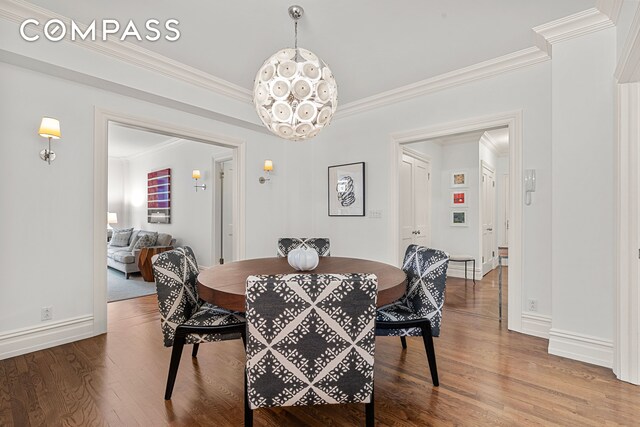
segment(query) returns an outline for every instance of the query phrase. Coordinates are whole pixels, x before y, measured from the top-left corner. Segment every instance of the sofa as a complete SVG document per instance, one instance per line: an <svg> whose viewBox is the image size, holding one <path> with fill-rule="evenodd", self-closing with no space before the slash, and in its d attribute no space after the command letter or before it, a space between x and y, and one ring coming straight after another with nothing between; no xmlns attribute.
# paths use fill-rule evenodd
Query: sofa
<svg viewBox="0 0 640 427"><path fill-rule="evenodd" d="M131 273L139 272L138 262L142 247L171 247L175 245L175 241L170 234L142 230L124 229L122 230L114 230L110 234L110 240L107 246L107 266L122 272L125 274L125 278L128 279ZM128 239L121 238L129 232L131 233ZM141 238L146 235L150 236L145 238L143 242L140 242ZM122 233L119 238L112 238L119 233ZM145 242L150 244L139 245Z"/></svg>

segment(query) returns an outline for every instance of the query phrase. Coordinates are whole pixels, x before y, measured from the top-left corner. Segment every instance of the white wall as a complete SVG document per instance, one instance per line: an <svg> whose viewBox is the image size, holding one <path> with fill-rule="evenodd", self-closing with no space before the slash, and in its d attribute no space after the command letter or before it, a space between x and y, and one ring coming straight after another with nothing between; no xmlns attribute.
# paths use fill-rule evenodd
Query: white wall
<svg viewBox="0 0 640 427"><path fill-rule="evenodd" d="M280 180L278 185L260 185L257 181L264 158L272 158L275 165L283 165L287 145L280 139L216 121L82 85L0 62L0 116L5 124L5 139L21 143L6 145L4 155L0 157L0 168L3 172L0 189L5 205L0 223L0 233L3 237L0 248L3 254L16 254L1 258L0 267L4 273L3 284L0 289L0 358L5 353L3 336L10 331L22 330L27 335L33 328L49 325L40 321L40 307L53 306L53 322L93 315L93 165L94 111L96 107L162 122L180 128L191 128L199 132L233 137L247 142L246 173L246 257L271 256L278 235L285 226L288 216L280 201L285 198L286 188ZM37 134L37 127L44 114L61 120L62 139L53 142L58 157L50 166L41 160L38 155L46 141ZM25 197L24 188L29 188L29 197ZM47 338L34 338L38 343ZM11 338L12 345L21 345Z"/></svg>
<svg viewBox="0 0 640 427"><path fill-rule="evenodd" d="M553 314L550 349L555 354L571 355L579 349L585 337L595 338L599 348L592 353L592 362L611 366L611 344L613 337L613 300L615 292L614 257L615 218L614 197L614 85L613 74L616 63L616 29L612 28L555 45L552 66L553 131L552 168L553 173L552 258L552 280Z"/></svg>
<svg viewBox="0 0 640 427"><path fill-rule="evenodd" d="M456 255L470 255L476 259L477 278L481 277L482 242L480 237L481 223L480 212L481 206L480 161L484 161L496 170L496 225L504 220L504 214L499 212L499 207L502 200L502 184L498 182L498 177L508 172L508 156L499 157L480 140L472 134L465 141L464 137L458 137L455 142L422 141L405 145L410 149L420 153L431 159L432 181L432 203L431 208L432 246ZM467 207L463 208L468 214L468 227L454 227L450 225L450 216L453 209L450 199L453 192L458 190L466 192ZM469 183L467 188L451 189L451 173L462 170L468 171ZM457 277L463 275L464 267L460 264L451 264L448 274ZM496 247L499 239L503 237L504 231L497 230Z"/></svg>
<svg viewBox="0 0 640 427"><path fill-rule="evenodd" d="M640 4L640 0L623 0L622 4L616 25L616 48L617 54L616 59L619 60L621 56L622 51L624 48L634 18Z"/></svg>
<svg viewBox="0 0 640 427"><path fill-rule="evenodd" d="M128 225L137 229L156 231L171 234L175 239L178 246L188 245L194 250L199 266L214 266L214 254L212 249L214 234L213 227L217 217L214 213L214 197L217 189L214 185L212 159L229 156L233 153L230 149L204 143L185 140L180 140L165 147L132 157L127 162L127 177L124 184L128 202L126 208L130 220ZM171 224L152 224L147 222L146 192L147 188L147 172L171 167ZM207 189L196 192L191 174L193 169L199 169L203 176L197 183L207 185Z"/></svg>
<svg viewBox="0 0 640 427"><path fill-rule="evenodd" d="M108 187L108 212L117 213L118 223L111 226L115 228L125 228L129 226L128 211L125 207L125 183L127 179L128 164L126 160L118 158L109 158L108 167L108 174L109 178Z"/></svg>
<svg viewBox="0 0 640 427"><path fill-rule="evenodd" d="M451 144L446 144L442 147L441 190L443 201L438 217L440 219L437 224L441 229L441 239L438 243L438 247L453 255L470 255L476 259L476 269L481 267L480 243L479 239L480 225L479 210L480 204L478 175L479 171L478 137L472 137L468 141ZM458 209L466 211L468 226L464 227L452 226L450 218L452 211ZM468 183L467 188L451 188L451 174L466 170ZM466 208L451 208L451 193L458 190L466 192ZM462 265L452 264L452 269L456 269Z"/></svg>
<svg viewBox="0 0 640 427"><path fill-rule="evenodd" d="M291 215L289 229L305 228L306 234L327 235L332 239L332 254L356 256L397 263L393 253L397 242L390 241L389 203L389 179L391 159L391 145L390 134L470 118L519 110L523 110L523 147L524 167L538 169L538 190L535 204L524 210L523 226L524 230L523 293L539 300L539 313L551 314L551 233L550 229L551 207L551 186L550 175L551 151L551 64L547 62L537 65L423 96L358 115L336 120L311 142L303 145L304 149L289 158L290 162L308 165L304 167L297 166L298 172L295 179L305 186L304 203L290 207L299 213ZM367 169L367 209L380 209L383 214L381 219L327 217L327 165L365 161Z"/></svg>

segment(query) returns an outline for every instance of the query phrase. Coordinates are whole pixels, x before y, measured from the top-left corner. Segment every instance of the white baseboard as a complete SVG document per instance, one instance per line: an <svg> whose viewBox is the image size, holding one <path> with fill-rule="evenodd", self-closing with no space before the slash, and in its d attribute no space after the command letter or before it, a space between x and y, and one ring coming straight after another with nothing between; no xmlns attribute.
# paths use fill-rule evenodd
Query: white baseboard
<svg viewBox="0 0 640 427"><path fill-rule="evenodd" d="M49 322L41 326L26 328L0 333L0 360L64 344L93 336L94 327L92 315L85 315L54 322Z"/></svg>
<svg viewBox="0 0 640 427"><path fill-rule="evenodd" d="M544 315L532 312L523 312L522 317L522 333L542 338L549 339L551 327L551 315Z"/></svg>
<svg viewBox="0 0 640 427"><path fill-rule="evenodd" d="M450 262L448 266L447 273L448 277L464 278L464 263L457 262L453 263ZM472 263L470 261L467 265L467 276L468 280L472 280L474 271L473 273ZM475 275L475 280L482 280L482 271L476 268ZM478 266L478 262L476 265Z"/></svg>
<svg viewBox="0 0 640 427"><path fill-rule="evenodd" d="M549 346L548 353L609 368L613 367L613 345L612 341L604 340L600 338L552 328L549 333Z"/></svg>

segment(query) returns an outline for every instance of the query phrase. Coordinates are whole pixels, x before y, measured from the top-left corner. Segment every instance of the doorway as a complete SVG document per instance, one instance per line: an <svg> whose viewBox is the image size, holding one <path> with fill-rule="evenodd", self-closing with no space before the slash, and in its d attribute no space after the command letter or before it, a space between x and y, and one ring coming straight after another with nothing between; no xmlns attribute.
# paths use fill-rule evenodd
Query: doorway
<svg viewBox="0 0 640 427"><path fill-rule="evenodd" d="M482 239L481 237L482 247L481 251L482 257L482 277L495 268L497 264L496 254L495 223L496 189L495 170L487 163L481 160L481 167L480 198L481 203L480 210Z"/></svg>
<svg viewBox="0 0 640 427"><path fill-rule="evenodd" d="M522 117L520 111L469 119L391 135L392 151L390 170L391 192L389 212L391 216L391 235L394 242L400 242L401 203L400 172L402 161L403 150L407 145L423 141L475 133L479 136L487 130L504 128L509 140L507 171L493 173L494 177L508 174L512 182L522 181ZM465 230L467 218L471 219L473 215L470 210L473 203L478 210L476 218L477 228L475 248L476 260L481 261L481 238L479 218L479 197L474 201L459 196L467 190L447 185L452 171L441 171L440 176L435 172L432 163L433 203L437 197L444 201L431 219L433 225L432 236L435 242L442 238L437 235L443 230L454 232ZM522 234L523 194L521 186L509 185L508 238L509 246L508 303L507 326L509 330L522 332L522 314L523 310L522 291ZM476 163L470 163L467 169L455 171L457 176L463 171L466 177L468 170L475 170L476 175L469 175L477 182L480 178L480 161L476 159ZM401 245L399 243L392 248L392 256L398 260L402 259ZM468 205L459 209L452 207L454 193L457 201L464 200ZM464 215L450 215L453 211L464 212ZM497 314L498 303L496 291L495 310ZM440 185L435 185L435 179L440 180ZM494 215L498 211L497 205L494 209ZM494 217L494 240L496 238ZM478 268L479 276L482 270Z"/></svg>
<svg viewBox="0 0 640 427"><path fill-rule="evenodd" d="M108 207L107 203L108 185L108 138L110 121L124 126L159 133L173 138L186 139L202 143L225 147L231 150L235 165L232 194L234 195L232 206L233 217L238 219L234 228L233 253L235 259L240 259L244 257L245 247L244 237L245 231L245 211L244 178L242 172L245 168L245 157L246 149L244 141L212 134L205 131L180 127L176 124L153 121L155 120L95 108L94 160L94 197L93 201L94 221L93 272L94 306L93 334L107 333L107 296L106 263L107 255L105 217ZM190 174L189 174L190 186L194 184Z"/></svg>

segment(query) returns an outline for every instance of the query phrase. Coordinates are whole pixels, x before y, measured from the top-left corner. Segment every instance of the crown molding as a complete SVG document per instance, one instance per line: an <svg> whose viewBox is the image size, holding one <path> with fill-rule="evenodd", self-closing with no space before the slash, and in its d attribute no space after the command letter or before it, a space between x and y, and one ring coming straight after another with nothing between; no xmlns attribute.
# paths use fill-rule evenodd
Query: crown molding
<svg viewBox="0 0 640 427"><path fill-rule="evenodd" d="M616 24L619 17L624 0L596 0L596 7L599 11L608 16L611 21Z"/></svg>
<svg viewBox="0 0 640 427"><path fill-rule="evenodd" d="M525 49L443 74L356 101L348 103L338 110L335 118L340 118L404 101L413 98L477 80L492 77L506 72L546 61L550 59L546 52L542 51L535 46Z"/></svg>
<svg viewBox="0 0 640 427"><path fill-rule="evenodd" d="M546 61L551 58L551 44L556 43L613 26L621 9L622 0L597 0L597 7L586 10L533 28L536 47L531 47L420 81L345 104L338 108L335 119L341 118L404 101L409 99L500 74ZM73 43L117 59L194 85L228 97L248 103L253 102L250 90L126 41L120 41L117 37L109 36L107 43L96 43L78 40ZM0 0L0 17L19 23L28 18L34 18L44 21L51 19L59 19L69 25L71 19L22 0ZM75 22L84 31L88 26ZM64 40L70 42L69 33Z"/></svg>
<svg viewBox="0 0 640 427"><path fill-rule="evenodd" d="M619 83L628 83L640 81L640 7L638 7L634 16L628 35L621 53L618 62L614 75Z"/></svg>
<svg viewBox="0 0 640 427"><path fill-rule="evenodd" d="M551 56L551 46L556 43L568 40L611 27L615 25L611 18L597 8L592 8L545 24L532 28L536 45ZM612 9L608 8L609 13L613 13ZM610 0L602 3L608 3L612 0Z"/></svg>
<svg viewBox="0 0 640 427"><path fill-rule="evenodd" d="M107 42L98 43L89 41L77 40L72 43L117 59L203 88L234 99L250 103L252 99L250 90L222 79L129 42L119 40L117 37L109 36ZM71 19L46 9L29 3L23 0L0 0L0 16L10 21L21 23L26 19L33 18L43 22L53 19L59 19L69 26ZM88 26L76 21L81 30L85 31ZM68 32L63 41L71 42L70 35ZM41 26L37 31L42 34ZM97 28L95 34L100 34Z"/></svg>
<svg viewBox="0 0 640 427"><path fill-rule="evenodd" d="M501 157L508 156L509 152L508 148L505 150L499 147L495 140L488 132L484 132L480 139L480 143L484 145L488 149L494 153L497 157Z"/></svg>

